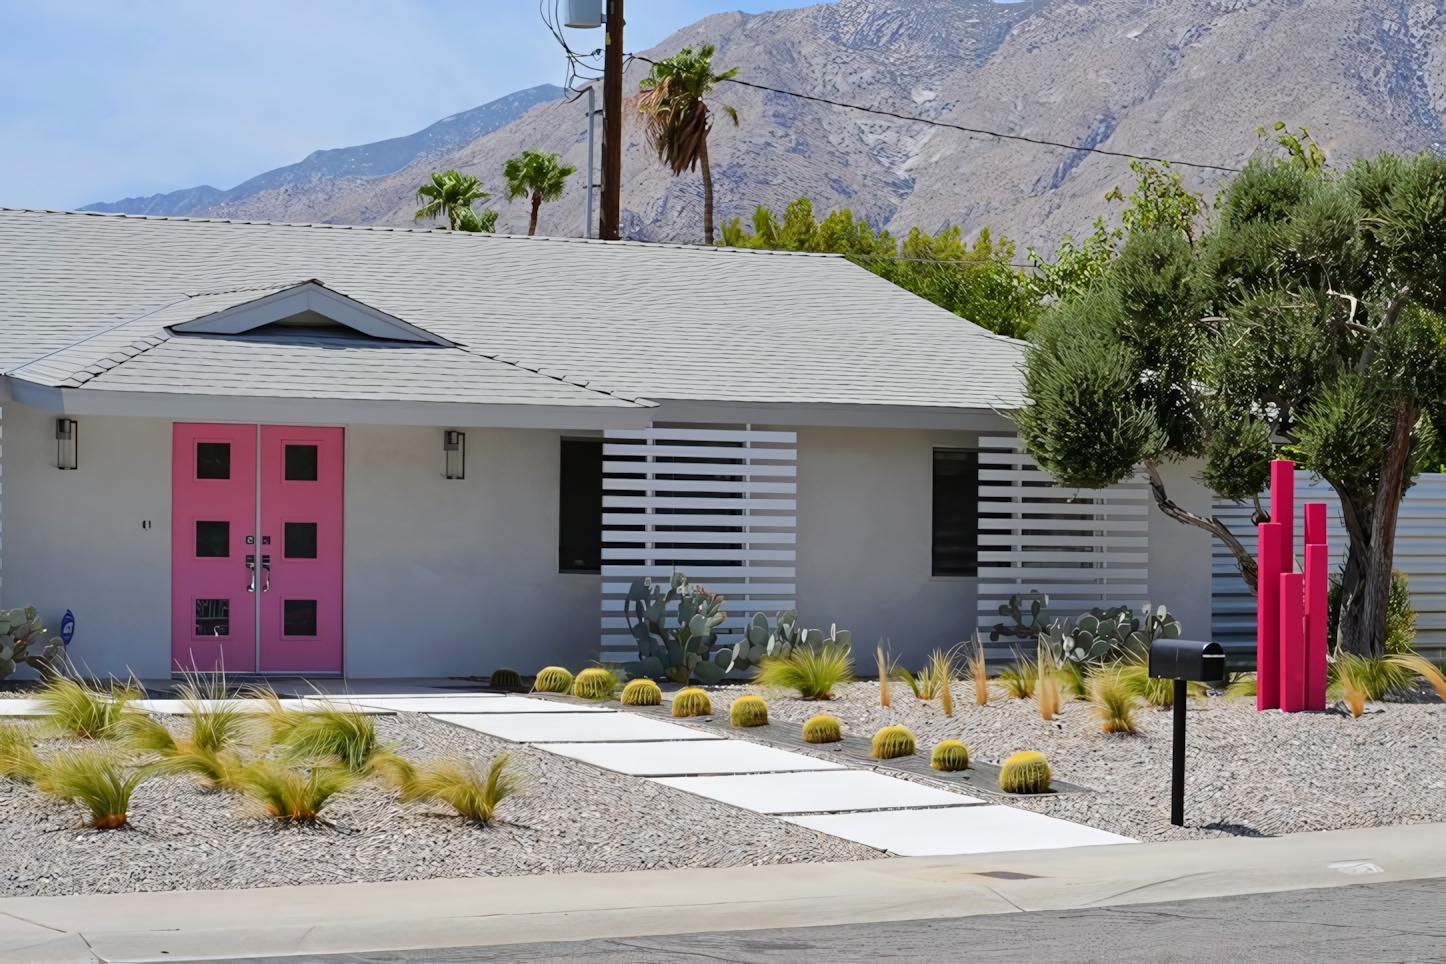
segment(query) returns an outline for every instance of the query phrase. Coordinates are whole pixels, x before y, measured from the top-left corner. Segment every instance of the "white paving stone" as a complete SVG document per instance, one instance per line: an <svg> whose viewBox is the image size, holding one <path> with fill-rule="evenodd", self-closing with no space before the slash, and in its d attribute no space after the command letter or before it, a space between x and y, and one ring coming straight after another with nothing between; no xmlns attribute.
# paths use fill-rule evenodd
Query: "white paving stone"
<svg viewBox="0 0 1446 964"><path fill-rule="evenodd" d="M635 776L682 776L826 770L843 770L842 765L766 746L734 740L709 740L705 741L640 743L588 743L544 744L542 749L606 769Z"/></svg>
<svg viewBox="0 0 1446 964"><path fill-rule="evenodd" d="M373 700L369 697L356 697L359 702L401 712L433 713L562 714L595 713L613 713L617 711L601 706L596 706L511 695L480 696L475 694L470 697L419 697Z"/></svg>
<svg viewBox="0 0 1446 964"><path fill-rule="evenodd" d="M745 809L766 814L800 814L969 805L983 803L979 799L866 771L833 771L755 774L735 776L655 777L656 782Z"/></svg>
<svg viewBox="0 0 1446 964"><path fill-rule="evenodd" d="M30 717L47 715L47 711L42 706L39 700L24 698L0 700L0 716L9 717Z"/></svg>
<svg viewBox="0 0 1446 964"><path fill-rule="evenodd" d="M933 856L1066 848L1071 847L1135 843L1133 839L1008 806L993 805L968 807L799 816L781 818L796 824L903 856Z"/></svg>
<svg viewBox="0 0 1446 964"><path fill-rule="evenodd" d="M680 726L663 721L629 714L442 714L432 713L433 718L514 742L525 743L635 743L647 741L709 741L727 739L722 736Z"/></svg>
<svg viewBox="0 0 1446 964"><path fill-rule="evenodd" d="M283 708L302 710L316 710L330 707L370 715L391 715L397 711L389 707L363 705L341 697L326 697L324 698L292 699L281 700ZM185 715L191 711L188 701L173 699L133 700L129 705L137 709L152 713L168 715ZM209 710L221 706L229 706L248 713L263 713L271 707L268 701L257 699L233 699L229 700L206 700L200 701L203 708Z"/></svg>

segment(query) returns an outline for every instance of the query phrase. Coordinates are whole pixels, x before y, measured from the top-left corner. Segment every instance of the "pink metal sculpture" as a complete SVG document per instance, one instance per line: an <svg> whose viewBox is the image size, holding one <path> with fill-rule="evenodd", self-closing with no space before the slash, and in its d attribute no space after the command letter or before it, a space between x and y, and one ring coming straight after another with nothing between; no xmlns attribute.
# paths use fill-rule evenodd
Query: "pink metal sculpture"
<svg viewBox="0 0 1446 964"><path fill-rule="evenodd" d="M1304 503L1304 572L1297 570L1295 554L1294 463L1288 460L1273 460L1271 466L1271 522L1258 525L1257 710L1279 708L1287 712L1325 709L1328 552L1325 503Z"/></svg>

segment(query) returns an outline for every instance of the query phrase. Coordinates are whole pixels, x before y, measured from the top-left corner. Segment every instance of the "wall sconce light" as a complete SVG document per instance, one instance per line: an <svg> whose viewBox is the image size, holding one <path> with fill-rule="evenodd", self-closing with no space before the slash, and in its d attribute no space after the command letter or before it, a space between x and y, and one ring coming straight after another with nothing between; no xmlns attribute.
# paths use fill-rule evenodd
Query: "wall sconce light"
<svg viewBox="0 0 1446 964"><path fill-rule="evenodd" d="M465 434L458 431L448 430L444 432L445 479L465 479Z"/></svg>
<svg viewBox="0 0 1446 964"><path fill-rule="evenodd" d="M61 470L76 470L78 466L78 424L75 419L58 418L56 422L57 456L57 467Z"/></svg>

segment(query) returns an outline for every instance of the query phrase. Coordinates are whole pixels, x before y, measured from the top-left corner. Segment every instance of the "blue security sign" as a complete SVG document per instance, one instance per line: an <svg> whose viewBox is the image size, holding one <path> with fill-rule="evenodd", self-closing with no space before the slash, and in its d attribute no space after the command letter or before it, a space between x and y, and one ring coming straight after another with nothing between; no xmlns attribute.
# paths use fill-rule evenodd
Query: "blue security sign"
<svg viewBox="0 0 1446 964"><path fill-rule="evenodd" d="M59 631L60 638L68 646L73 638L75 627L75 619L71 611L67 610L62 618Z"/></svg>

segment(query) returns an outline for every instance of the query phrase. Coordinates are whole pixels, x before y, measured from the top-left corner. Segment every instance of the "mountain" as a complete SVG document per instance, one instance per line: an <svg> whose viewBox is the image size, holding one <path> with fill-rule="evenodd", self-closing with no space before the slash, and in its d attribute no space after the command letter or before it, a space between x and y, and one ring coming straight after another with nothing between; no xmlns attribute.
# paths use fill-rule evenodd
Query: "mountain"
<svg viewBox="0 0 1446 964"><path fill-rule="evenodd" d="M1446 142L1442 112L1446 107L1446 0L1035 0L1006 4L983 0L841 0L763 15L717 14L684 29L640 56L658 60L686 44L717 43L719 68L738 66L740 80L860 106L1001 133L1234 168L1261 148L1255 128L1278 119L1308 127L1336 165L1382 150L1416 151ZM897 233L917 224L930 232L955 223L972 232L987 225L1022 242L1052 248L1062 234L1087 231L1112 187L1134 182L1126 159L986 137L727 83L716 98L739 108L740 127L720 118L710 141L720 222L807 194L819 212L844 206ZM432 169L460 168L498 192L504 160L529 147L557 151L581 167L586 157L586 125L581 103L553 100L535 105L509 124L387 174L333 176L203 203L207 216L346 223L412 224L414 190ZM658 241L700 242L701 186L696 173L673 178L647 145L631 99L624 130L623 226L627 236ZM559 202L543 206L540 232L576 236L582 231L584 193L579 175ZM498 202L500 231L526 231L527 206ZM1182 166L1191 188L1211 193L1222 172ZM634 98L648 64L633 61L624 88Z"/></svg>
<svg viewBox="0 0 1446 964"><path fill-rule="evenodd" d="M90 204L80 210L149 215L203 215L226 203L240 201L265 192L288 192L295 189L305 190L318 182L336 179L378 177L394 173L422 159L445 154L516 120L533 106L563 97L564 89L548 84L523 90L437 122L417 133L354 147L315 151L299 163L268 171L224 192L208 185L140 198Z"/></svg>

